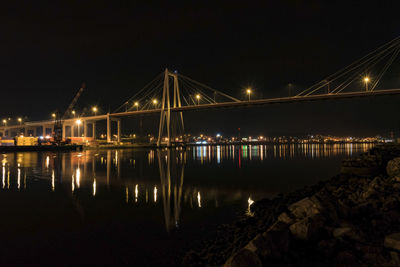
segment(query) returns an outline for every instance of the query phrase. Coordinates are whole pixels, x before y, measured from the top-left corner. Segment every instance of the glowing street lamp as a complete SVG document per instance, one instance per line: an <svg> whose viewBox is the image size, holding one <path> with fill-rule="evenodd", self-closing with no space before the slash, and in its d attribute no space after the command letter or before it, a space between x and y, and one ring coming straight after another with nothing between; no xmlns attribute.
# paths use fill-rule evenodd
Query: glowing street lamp
<svg viewBox="0 0 400 267"><path fill-rule="evenodd" d="M76 110L72 110L71 112L74 117L75 117L76 112L74 111Z"/></svg>
<svg viewBox="0 0 400 267"><path fill-rule="evenodd" d="M95 115L97 114L98 108L95 106L96 107L92 107L92 110Z"/></svg>
<svg viewBox="0 0 400 267"><path fill-rule="evenodd" d="M139 103L140 102L134 102L134 105L136 108L138 112Z"/></svg>
<svg viewBox="0 0 400 267"><path fill-rule="evenodd" d="M157 99L153 99L153 101L152 101L155 107L156 107L158 103Z"/></svg>
<svg viewBox="0 0 400 267"><path fill-rule="evenodd" d="M5 127L7 124L7 120L6 119L2 119L4 120L2 121Z"/></svg>
<svg viewBox="0 0 400 267"><path fill-rule="evenodd" d="M197 100L197 104L199 105L199 103L201 96L200 94L196 94L196 96L195 96Z"/></svg>
<svg viewBox="0 0 400 267"><path fill-rule="evenodd" d="M56 118L56 114L54 113L52 113L52 117L55 119Z"/></svg>
<svg viewBox="0 0 400 267"><path fill-rule="evenodd" d="M367 75L364 79L366 90L367 92L368 90L368 84L370 80L370 79Z"/></svg>
<svg viewBox="0 0 400 267"><path fill-rule="evenodd" d="M248 93L249 101L251 100L251 95L252 91L249 87L246 91L247 95Z"/></svg>
<svg viewBox="0 0 400 267"><path fill-rule="evenodd" d="M77 119L76 122L76 123L78 127L78 136L81 137L80 134L80 126L82 123L81 119Z"/></svg>
<svg viewBox="0 0 400 267"><path fill-rule="evenodd" d="M18 118L18 121L21 126L22 123L22 118Z"/></svg>

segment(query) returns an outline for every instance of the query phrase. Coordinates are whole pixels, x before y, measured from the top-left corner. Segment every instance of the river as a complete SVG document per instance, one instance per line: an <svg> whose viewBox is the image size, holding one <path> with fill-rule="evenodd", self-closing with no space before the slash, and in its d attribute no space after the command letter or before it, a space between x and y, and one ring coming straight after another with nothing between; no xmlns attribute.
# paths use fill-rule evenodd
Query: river
<svg viewBox="0 0 400 267"><path fill-rule="evenodd" d="M371 148L373 144L335 144L329 145L307 144L286 145L210 146L189 147L185 149L164 149L88 150L81 152L61 153L39 152L0 154L1 167L0 198L1 217L0 224L0 263L61 264L80 263L158 265L173 264L186 250L197 246L203 239L213 235L218 225L232 222L237 215L245 213L252 201L292 191L338 174L342 159L354 156Z"/></svg>

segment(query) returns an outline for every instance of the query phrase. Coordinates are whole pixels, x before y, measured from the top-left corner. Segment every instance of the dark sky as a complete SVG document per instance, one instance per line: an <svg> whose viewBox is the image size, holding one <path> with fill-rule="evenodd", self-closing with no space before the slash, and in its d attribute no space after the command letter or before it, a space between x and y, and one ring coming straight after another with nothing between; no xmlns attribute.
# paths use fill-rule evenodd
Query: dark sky
<svg viewBox="0 0 400 267"><path fill-rule="evenodd" d="M10 1L1 4L0 13L0 117L26 116L30 119L47 119L54 110L65 110L83 81L88 86L78 103L77 110L97 104L103 112L112 111L167 67L239 98L244 87L251 85L259 97L287 96L285 85L293 82L299 91L311 85L381 45L400 35L398 8L384 1L375 1L372 5L365 1L173 1L165 1L161 4L155 1L121 1L64 1L64 5L56 1ZM250 134L282 134L321 133L366 135L385 134L400 127L397 107L400 97L386 97L381 99L334 101L316 103L285 105L247 110L226 110L187 115L186 123L189 129L195 132L206 128L212 133L217 131L234 132L237 127L241 127ZM394 64L390 87L400 82L396 75L400 63L397 59ZM209 116L209 122L204 122L204 116Z"/></svg>

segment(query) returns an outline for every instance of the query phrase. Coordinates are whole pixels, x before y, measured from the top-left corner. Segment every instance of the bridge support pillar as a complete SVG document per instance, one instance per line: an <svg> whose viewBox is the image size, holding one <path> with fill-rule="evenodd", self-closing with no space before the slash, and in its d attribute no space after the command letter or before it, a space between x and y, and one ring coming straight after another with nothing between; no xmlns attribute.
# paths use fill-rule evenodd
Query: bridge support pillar
<svg viewBox="0 0 400 267"><path fill-rule="evenodd" d="M62 139L64 139L65 141L66 135L66 126L64 123L62 126Z"/></svg>
<svg viewBox="0 0 400 267"><path fill-rule="evenodd" d="M181 107L181 103L179 86L177 73L170 73L167 68L165 71L164 77L163 94L162 98L160 119L159 130L157 142L157 146L160 147L161 145L164 128L166 125L167 139L167 146L170 147L171 145L171 139L175 139L177 133L177 129L175 128L175 124L178 124L178 129L180 126L183 133L184 131L183 117L182 112L179 112L178 116L171 116L171 107L169 81L169 76L172 76L174 89L173 90L173 108Z"/></svg>
<svg viewBox="0 0 400 267"><path fill-rule="evenodd" d="M96 122L93 122L92 125L92 134L93 140L96 140Z"/></svg>
<svg viewBox="0 0 400 267"><path fill-rule="evenodd" d="M84 129L83 130L84 138L88 137L87 136L87 122L86 119L83 123L83 127Z"/></svg>
<svg viewBox="0 0 400 267"><path fill-rule="evenodd" d="M119 118L117 121L117 142L120 143L121 139L121 121Z"/></svg>
<svg viewBox="0 0 400 267"><path fill-rule="evenodd" d="M110 115L111 114L107 113L107 142L110 143L111 141L111 124Z"/></svg>

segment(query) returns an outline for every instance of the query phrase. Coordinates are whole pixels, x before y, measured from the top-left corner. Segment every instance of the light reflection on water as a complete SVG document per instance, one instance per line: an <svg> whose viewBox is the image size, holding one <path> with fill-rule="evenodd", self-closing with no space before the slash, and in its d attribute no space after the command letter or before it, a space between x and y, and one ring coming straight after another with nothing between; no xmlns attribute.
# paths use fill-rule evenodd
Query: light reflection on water
<svg viewBox="0 0 400 267"><path fill-rule="evenodd" d="M200 223L228 223L237 212L249 212L249 207L257 200L264 197L270 197L281 192L287 192L332 176L338 172L341 160L373 148L372 144L289 144L283 145L204 146L173 149L160 149L106 150L65 153L13 153L0 155L2 184L0 195L15 191L19 194L30 193L47 196L48 193L64 196L69 194L86 216L94 216L93 222L104 218L90 212L97 205L101 205L102 213L115 215L112 210L118 209L120 218L127 218L133 226L147 220L151 220L170 236L183 226L189 233L186 238L191 238L190 231L195 232ZM140 229L150 236L154 229ZM218 218L217 213L225 214Z"/></svg>

